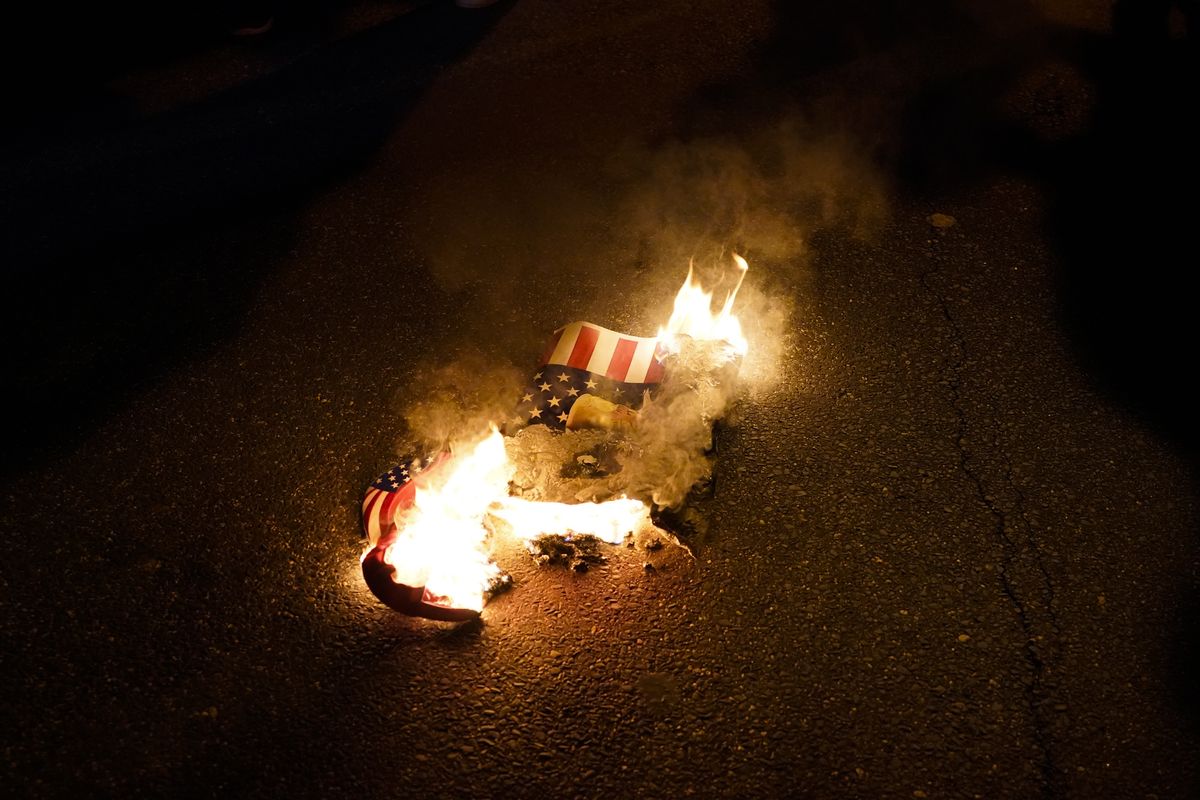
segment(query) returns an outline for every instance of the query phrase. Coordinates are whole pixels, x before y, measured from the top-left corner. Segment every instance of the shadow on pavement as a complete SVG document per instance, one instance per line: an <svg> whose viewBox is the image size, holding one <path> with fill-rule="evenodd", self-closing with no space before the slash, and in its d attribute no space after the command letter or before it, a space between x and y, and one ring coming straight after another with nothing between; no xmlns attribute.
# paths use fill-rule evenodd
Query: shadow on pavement
<svg viewBox="0 0 1200 800"><path fill-rule="evenodd" d="M1200 129L1190 103L1199 88L1195 41L1139 40L1130 36L1090 43L1083 53L1084 65L1097 84L1098 98L1092 130L1053 153L1042 173L1054 191L1055 209L1049 224L1062 256L1061 301L1081 358L1106 389L1179 444L1195 464L1200 443L1194 405L1187 395L1196 317L1188 289L1194 256L1191 203L1180 200L1194 193L1200 174Z"/></svg>
<svg viewBox="0 0 1200 800"><path fill-rule="evenodd" d="M902 186L923 193L945 192L977 183L998 167L1029 174L1049 194L1048 237L1058 254L1060 319L1082 363L1101 389L1158 429L1195 464L1200 431L1183 387L1195 325L1186 290L1190 257L1189 205L1175 199L1189 195L1200 176L1199 127L1188 103L1200 84L1195 38L1169 40L1164 23L1156 36L1147 34L1145 25L1118 25L1115 37L1041 25L1046 33L987 41L967 41L967 47L978 52L991 47L996 55L926 86L907 104L894 154ZM1024 73L1045 64L1078 71L1093 86L1094 104L1056 132L1046 118L1073 114L1056 107L1071 90L1047 84L1030 90L1032 112L1022 117L1002 107Z"/></svg>
<svg viewBox="0 0 1200 800"><path fill-rule="evenodd" d="M1082 42L1078 63L1095 82L1097 98L1091 125L1085 133L1044 154L1034 174L1049 190L1052 204L1047 227L1060 256L1059 299L1065 326L1080 360L1102 390L1173 442L1191 467L1193 479L1200 470L1200 428L1189 389L1197 330L1192 274L1194 270L1194 195L1200 179L1200 127L1191 100L1200 93L1199 19L1194 19L1187 39L1169 39L1166 27L1167 3L1146 3L1141 12L1160 6L1158 19L1125 16L1132 3L1117 3L1116 36ZM1194 730L1200 730L1200 694L1194 676L1200 666L1200 598L1195 584L1177 586L1176 629L1169 632L1171 667L1168 677L1182 713Z"/></svg>
<svg viewBox="0 0 1200 800"><path fill-rule="evenodd" d="M763 45L750 80L712 86L695 99L684 124L690 136L743 135L793 113L830 133L855 140L902 192L916 197L941 195L975 185L1002 172L1022 171L1043 186L1052 202L1047 232L1059 255L1061 318L1080 359L1102 389L1156 427L1195 459L1200 430L1183 386L1194 325L1189 310L1190 204L1173 199L1191 194L1200 176L1200 126L1189 112L1199 84L1195 38L1168 40L1164 16L1156 25L1137 14L1115 37L1055 26L1030 3L1016 0L992 9L989 4L947 0L926 4L857 0L847 3L778 3L776 34ZM1071 97L1070 77L1022 86L1029 73L1047 65L1046 73L1074 70L1094 86L1091 109Z"/></svg>
<svg viewBox="0 0 1200 800"><path fill-rule="evenodd" d="M1189 386L1197 317L1191 285L1195 259L1193 197L1200 182L1200 123L1192 107L1200 93L1199 14L1196 3L1182 4L1192 21L1188 35L1168 34L1169 2L1117 3L1115 33L1101 34L1055 24L1024 0L989 8L987 4L945 0L931 4L882 3L859 0L848 3L778 3L776 35L763 45L753 79L708 87L687 111L687 135L749 138L749 133L791 113L857 141L903 196L933 198L970 188L1000 174L1026 174L1047 195L1046 235L1056 253L1059 319L1079 361L1097 388L1168 439L1196 472L1200 466L1200 428ZM1200 599L1194 587L1184 587L1178 600L1179 627L1174 636L1173 692L1189 722L1200 728L1200 692L1191 678L1200 668Z"/></svg>
<svg viewBox="0 0 1200 800"><path fill-rule="evenodd" d="M767 54L783 54L777 63L803 69L807 61L837 63L840 54L865 53L907 40L926 43L942 52L942 74L931 74L908 96L904 74L894 76L903 101L898 131L887 130L875 144L875 156L904 192L930 197L978 184L998 171L1024 172L1039 184L1048 196L1047 236L1057 254L1059 318L1081 364L1100 389L1171 441L1196 474L1200 467L1200 427L1189 387L1197 332L1193 281L1195 206L1190 200L1200 182L1200 119L1194 113L1194 98L1200 95L1200 16L1195 5L1182 4L1192 19L1186 36L1168 34L1169 2L1145 3L1117 3L1114 35L1096 35L1050 25L1022 3L1008 4L1001 21L958 13L968 4L948 3L932 8L896 10L893 18L860 27L851 7L815 18L813 9L784 4L785 28L802 36L815 25L828 34L823 41L785 41ZM1200 599L1195 586L1178 587L1169 681L1183 717L1200 730L1200 691L1193 677L1200 668ZM1075 119L1054 85L1037 87L1023 118L1004 106L1024 75L1045 63L1078 70L1094 88L1094 105ZM904 60L902 53L895 63L901 73L921 74L921 57ZM787 52L809 52L808 60L788 61ZM1046 120L1061 116L1061 130ZM869 115L883 107L860 106Z"/></svg>
<svg viewBox="0 0 1200 800"><path fill-rule="evenodd" d="M128 398L135 386L184 359L196 357L235 332L258 283L287 252L296 232L294 218L306 201L359 167L382 142L443 66L465 55L512 5L504 2L484 11L464 11L440 2L327 46L277 72L190 106L139 121L110 118L33 141L16 142L0 160L0 211L7 222L0 234L0 307L5 345L3 392L16 407L3 471L16 471L67 447Z"/></svg>

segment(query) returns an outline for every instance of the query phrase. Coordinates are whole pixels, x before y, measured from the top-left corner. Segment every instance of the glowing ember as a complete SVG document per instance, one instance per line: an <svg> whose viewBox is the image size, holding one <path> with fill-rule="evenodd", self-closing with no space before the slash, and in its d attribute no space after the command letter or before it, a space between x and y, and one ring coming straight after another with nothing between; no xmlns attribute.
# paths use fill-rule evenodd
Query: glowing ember
<svg viewBox="0 0 1200 800"><path fill-rule="evenodd" d="M739 271L734 288L729 291L719 312L712 312L712 292L707 292L695 279L691 265L686 279L676 296L672 314L665 327L660 328L658 334L660 345L669 352L679 351L678 336L683 335L696 339L728 342L738 355L745 355L748 349L748 343L742 332L738 319L732 312L737 293L748 269L748 263L740 256L733 253L733 258Z"/></svg>

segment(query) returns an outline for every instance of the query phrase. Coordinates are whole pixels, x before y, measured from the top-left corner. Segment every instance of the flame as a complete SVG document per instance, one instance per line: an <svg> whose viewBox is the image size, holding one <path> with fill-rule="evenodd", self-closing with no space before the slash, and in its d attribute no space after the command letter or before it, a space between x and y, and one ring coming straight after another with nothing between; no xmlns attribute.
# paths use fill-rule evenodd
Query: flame
<svg viewBox="0 0 1200 800"><path fill-rule="evenodd" d="M490 559L485 548L487 533L483 520L490 505L506 494L512 470L505 452L503 438L494 426L489 436L465 454L457 455L436 474L430 484L417 487L414 505L399 518L397 539L385 550L384 561L395 568L395 581L412 586L423 586L448 606L481 610L484 603L484 592L500 570Z"/></svg>
<svg viewBox="0 0 1200 800"><path fill-rule="evenodd" d="M748 350L748 343L743 333L737 316L732 313L734 303L749 266L743 257L735 253L733 259L739 271L735 286L727 295L719 313L713 313L712 308L713 293L705 290L694 277L694 271L691 264L685 281L676 296L672 314L665 327L658 329L659 344L669 352L679 351L679 336L684 335L695 339L721 341L727 342L738 355L745 355Z"/></svg>
<svg viewBox="0 0 1200 800"><path fill-rule="evenodd" d="M567 533L591 535L611 544L616 544L649 520L649 510L645 503L639 500L622 497L602 502L591 502L575 504L530 501L519 498L506 498L491 513L509 524L517 537L527 540L542 534Z"/></svg>
<svg viewBox="0 0 1200 800"><path fill-rule="evenodd" d="M436 470L428 479L419 479L413 506L397 518L398 534L383 554L384 561L394 568L396 582L415 587L422 586L444 606L482 610L488 588L501 572L488 553L489 518L504 521L511 536L527 541L544 534L586 534L614 544L649 522L649 507L642 501L625 497L599 502L572 504L534 501L507 496L512 470L500 432L493 426L489 435ZM712 312L712 296L695 279L692 267L676 297L671 318L658 333L659 346L672 353L680 350L681 337L725 343L733 354L744 355L749 347L732 307L749 266L740 255L732 255L739 275L718 313Z"/></svg>
<svg viewBox="0 0 1200 800"><path fill-rule="evenodd" d="M573 504L534 501L506 496L512 472L501 435L493 426L490 435L467 452L456 456L438 471L433 481L417 487L414 505L397 520L399 532L394 542L385 549L384 560L395 569L394 581L412 586L423 586L445 606L482 610L486 591L501 571L488 555L486 518L490 515L506 522L511 536L526 541L543 534L590 534L614 545L649 520L649 508L641 501L622 497L604 502Z"/></svg>

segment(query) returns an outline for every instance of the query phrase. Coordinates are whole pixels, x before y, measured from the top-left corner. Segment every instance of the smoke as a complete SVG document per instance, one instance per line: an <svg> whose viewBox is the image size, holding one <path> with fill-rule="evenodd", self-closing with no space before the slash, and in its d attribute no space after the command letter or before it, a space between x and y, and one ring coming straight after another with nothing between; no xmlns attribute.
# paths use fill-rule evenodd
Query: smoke
<svg viewBox="0 0 1200 800"><path fill-rule="evenodd" d="M796 110L754 128L683 139L608 145L605 156L586 153L576 159L517 151L499 159L481 154L423 188L411 228L434 280L447 292L485 283L489 290L475 297L474 316L491 320L515 317L527 336L542 336L567 321L583 318L644 335L652 335L692 259L708 286L726 268L731 250L747 256L760 282L762 269L785 271L791 278L806 270L809 242L820 230L835 229L866 237L886 219L885 193L868 148L842 133L815 126Z"/></svg>
<svg viewBox="0 0 1200 800"><path fill-rule="evenodd" d="M469 187L449 180L432 192L426 253L434 278L449 292L472 286L490 287L472 295L457 350L464 354L446 365L420 371L406 388L405 419L410 433L434 443L478 437L488 424L507 421L515 408L523 370L532 368L546 337L559 326L581 318L633 335L650 336L669 318L672 301L691 264L719 304L735 275L730 255L735 251L749 259L750 270L735 309L751 345L738 376L687 355L668 367L669 378L623 445L625 470L604 488L654 500L660 506L677 506L711 471L712 424L729 413L738 391L755 398L777 383L811 306L809 244L816 232L832 228L866 237L886 219L885 192L866 153L844 137L813 129L799 113L753 131L624 148L598 171L581 176L568 167L533 169L519 163L474 169ZM521 439L574 457L573 433L551 446L540 436ZM497 332L509 339L498 353Z"/></svg>
<svg viewBox="0 0 1200 800"><path fill-rule="evenodd" d="M403 416L407 429L403 438L407 440L415 439L427 448L442 449L471 440L477 440L493 425L499 425L511 416L515 407L514 400L523 378L522 372L511 364L494 361L482 352L465 352L449 363L425 366L417 371L403 391ZM408 450L414 442L409 441L399 449Z"/></svg>
<svg viewBox="0 0 1200 800"><path fill-rule="evenodd" d="M803 265L809 237L819 229L837 227L862 236L875 229L885 218L884 191L865 153L857 150L845 137L814 132L798 114L738 138L717 136L689 142L672 142L653 150L634 153L622 162L632 175L635 187L620 206L631 236L640 243L643 256L663 265L683 265L693 258L706 269L723 263L733 249L753 259L793 269Z"/></svg>
<svg viewBox="0 0 1200 800"><path fill-rule="evenodd" d="M666 376L658 394L642 411L640 422L632 437L634 457L629 460L625 481L631 494L651 499L658 507L673 508L681 504L693 487L711 477L711 462L707 454L713 446L713 424L724 416L735 393L738 362L721 342L685 340L679 352L668 356Z"/></svg>

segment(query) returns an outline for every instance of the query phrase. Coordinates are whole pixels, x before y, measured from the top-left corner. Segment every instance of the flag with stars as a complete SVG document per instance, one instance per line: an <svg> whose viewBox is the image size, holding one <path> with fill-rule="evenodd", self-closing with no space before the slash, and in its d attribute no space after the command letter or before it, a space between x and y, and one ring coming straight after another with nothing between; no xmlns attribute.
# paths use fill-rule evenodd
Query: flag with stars
<svg viewBox="0 0 1200 800"><path fill-rule="evenodd" d="M544 424L559 430L586 426L583 409L596 406L595 399L630 409L637 409L642 403L645 391L654 389L662 380L664 372L657 338L627 336L588 322L575 322L556 331L549 342L530 383L526 385L518 405L518 411L524 424Z"/></svg>
<svg viewBox="0 0 1200 800"><path fill-rule="evenodd" d="M391 533L395 526L395 519L399 511L412 505L415 499L416 486L413 481L419 475L435 466L441 459L443 455L434 453L425 458L409 457L382 475L372 483L365 496L362 505L362 517L363 527L372 545Z"/></svg>

